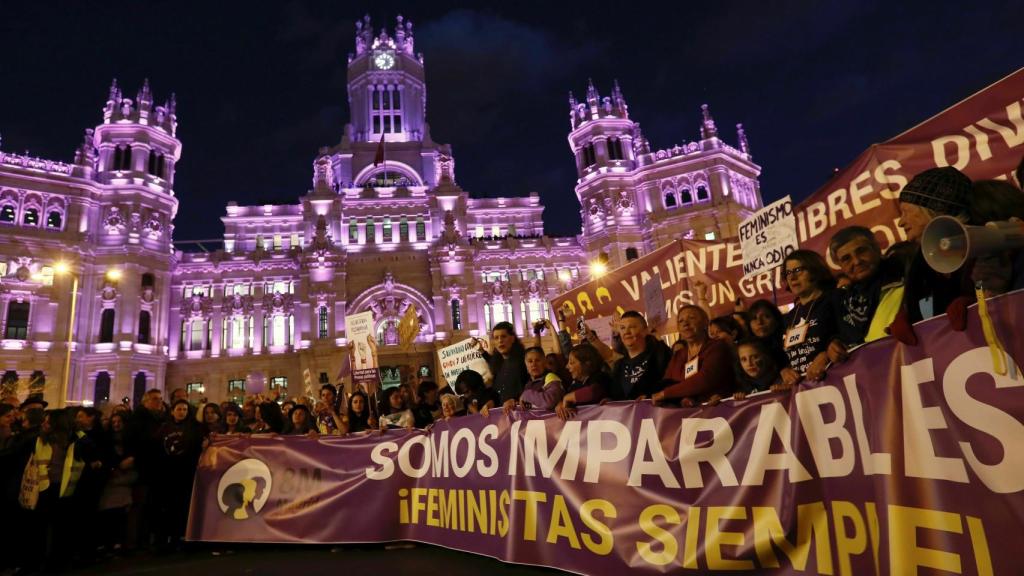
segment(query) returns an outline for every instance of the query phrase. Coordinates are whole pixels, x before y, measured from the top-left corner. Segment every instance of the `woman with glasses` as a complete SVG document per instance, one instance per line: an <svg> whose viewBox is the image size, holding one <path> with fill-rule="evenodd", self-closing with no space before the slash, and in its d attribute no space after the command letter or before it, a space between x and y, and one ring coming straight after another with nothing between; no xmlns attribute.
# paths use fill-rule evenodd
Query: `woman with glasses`
<svg viewBox="0 0 1024 576"><path fill-rule="evenodd" d="M828 363L827 349L830 341L838 332L836 309L829 293L835 288L835 281L823 257L818 253L807 250L796 250L788 255L783 263L783 274L787 284L787 289L797 297L792 310L784 316L784 337L783 344L791 367L798 373L810 380L819 380L824 376Z"/></svg>

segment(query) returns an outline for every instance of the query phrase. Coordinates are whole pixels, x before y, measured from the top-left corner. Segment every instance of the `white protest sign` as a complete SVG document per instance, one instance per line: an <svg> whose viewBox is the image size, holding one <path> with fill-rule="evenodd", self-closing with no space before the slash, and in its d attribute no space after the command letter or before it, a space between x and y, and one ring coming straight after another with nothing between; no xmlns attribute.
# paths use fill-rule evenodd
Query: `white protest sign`
<svg viewBox="0 0 1024 576"><path fill-rule="evenodd" d="M798 247L798 238L791 198L787 196L756 212L740 224L738 231L743 259L743 270L745 278L769 271L781 265L786 256Z"/></svg>
<svg viewBox="0 0 1024 576"><path fill-rule="evenodd" d="M653 330L659 329L666 320L665 300L664 291L661 284L660 274L657 274L643 285L643 292L644 304L646 312L646 319L649 327Z"/></svg>
<svg viewBox="0 0 1024 576"><path fill-rule="evenodd" d="M473 338L470 338L440 349L438 353L443 376L448 383L454 387L454 382L459 374L468 369L476 371L487 380L490 376L490 371L487 363Z"/></svg>
<svg viewBox="0 0 1024 576"><path fill-rule="evenodd" d="M373 326L373 313L368 311L344 317L347 340L354 345L353 370L373 369L377 367L376 348Z"/></svg>

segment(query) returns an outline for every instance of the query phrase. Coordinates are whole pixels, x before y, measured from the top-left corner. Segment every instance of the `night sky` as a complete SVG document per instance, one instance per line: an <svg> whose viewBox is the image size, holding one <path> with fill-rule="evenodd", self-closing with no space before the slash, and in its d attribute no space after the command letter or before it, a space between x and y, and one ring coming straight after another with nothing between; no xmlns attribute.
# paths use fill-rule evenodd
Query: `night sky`
<svg viewBox="0 0 1024 576"><path fill-rule="evenodd" d="M133 98L144 77L149 77L157 103L176 91L183 156L176 170L175 188L180 201L175 239L221 238L224 204L293 203L311 187L312 162L319 147L339 142L347 118L346 55L354 50L354 20L369 12L376 33L399 13L413 21L417 50L425 54L428 120L434 141L452 144L458 183L474 197L516 196L538 191L546 208L547 234L563 235L579 233L574 164L568 145L568 90L582 98L589 76L605 96L617 77L631 111L656 150L698 138L700 105L707 102L726 142L736 145L735 124L744 123L761 177L765 203L787 194L802 200L870 144L892 137L1024 65L1024 26L1018 4L949 2L883 3L842 2L549 2L503 2L466 8L434 2L145 2L0 2L0 128L3 149L69 162L85 128L99 123L111 78L117 77L127 97ZM658 4L676 6L667 10L637 10Z"/></svg>

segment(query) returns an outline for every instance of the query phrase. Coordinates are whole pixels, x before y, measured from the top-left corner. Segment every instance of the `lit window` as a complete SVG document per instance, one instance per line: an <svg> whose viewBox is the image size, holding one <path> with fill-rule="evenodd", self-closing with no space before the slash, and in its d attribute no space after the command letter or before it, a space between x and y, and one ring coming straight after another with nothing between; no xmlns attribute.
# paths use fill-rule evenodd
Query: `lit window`
<svg viewBox="0 0 1024 576"><path fill-rule="evenodd" d="M424 220L422 216L418 216L416 224L416 231L417 241L422 242L428 239L427 237Z"/></svg>
<svg viewBox="0 0 1024 576"><path fill-rule="evenodd" d="M358 222L356 218L351 218L349 225L349 244L357 244L359 240L359 231Z"/></svg>
<svg viewBox="0 0 1024 576"><path fill-rule="evenodd" d="M190 323L190 334L189 351L203 350L203 337L205 326L204 327L205 322L201 319L192 319Z"/></svg>
<svg viewBox="0 0 1024 576"><path fill-rule="evenodd" d="M281 400L287 398L287 394L288 382L287 377L281 376L275 376L270 379L270 389L279 391L278 399Z"/></svg>
<svg viewBox="0 0 1024 576"><path fill-rule="evenodd" d="M265 248L264 240L262 235L256 235L255 242L255 249L258 250L264 250Z"/></svg>
<svg viewBox="0 0 1024 576"><path fill-rule="evenodd" d="M716 239L716 235L714 231L709 232L705 233L704 239L707 240L714 240Z"/></svg>
<svg viewBox="0 0 1024 576"><path fill-rule="evenodd" d="M491 230L491 236L494 237L499 237L500 235L500 227L497 225L492 225Z"/></svg>
<svg viewBox="0 0 1024 576"><path fill-rule="evenodd" d="M406 217L402 217L400 222L399 231L399 241L411 241L411 238L409 236L409 227L408 222Z"/></svg>
<svg viewBox="0 0 1024 576"><path fill-rule="evenodd" d="M478 224L475 228L475 234L476 238L482 238L484 235L484 226Z"/></svg>
<svg viewBox="0 0 1024 576"><path fill-rule="evenodd" d="M373 217L368 217L366 221L366 239L367 243L376 243L376 228L375 221Z"/></svg>
<svg viewBox="0 0 1024 576"><path fill-rule="evenodd" d="M457 331L462 329L461 308L461 304L459 300L453 299L451 302L452 324L453 330Z"/></svg>
<svg viewBox="0 0 1024 576"><path fill-rule="evenodd" d="M202 382L197 382L186 383L186 393L190 399L193 395L201 396L205 393L205 389Z"/></svg>
<svg viewBox="0 0 1024 576"><path fill-rule="evenodd" d="M244 402L245 390L245 379L234 379L228 381L228 396L230 401L240 405Z"/></svg>
<svg viewBox="0 0 1024 576"><path fill-rule="evenodd" d="M300 235L296 233L292 233L290 240L290 247L294 249L302 246L302 239Z"/></svg>
<svg viewBox="0 0 1024 576"><path fill-rule="evenodd" d="M54 269L49 266L45 266L41 268L40 276L41 282L44 286L52 286L53 282L54 274Z"/></svg>
<svg viewBox="0 0 1024 576"><path fill-rule="evenodd" d="M390 217L384 217L382 228L383 240L384 243L388 243L392 242L392 223Z"/></svg>
<svg viewBox="0 0 1024 576"><path fill-rule="evenodd" d="M281 234L275 234L273 238L273 251L281 251L283 244L283 240Z"/></svg>
<svg viewBox="0 0 1024 576"><path fill-rule="evenodd" d="M29 319L30 304L27 302L19 302L11 300L8 305L6 327L4 335L5 339L22 340L27 339L27 330Z"/></svg>
<svg viewBox="0 0 1024 576"><path fill-rule="evenodd" d="M327 306L320 306L318 312L319 339L327 339L329 336L329 314Z"/></svg>

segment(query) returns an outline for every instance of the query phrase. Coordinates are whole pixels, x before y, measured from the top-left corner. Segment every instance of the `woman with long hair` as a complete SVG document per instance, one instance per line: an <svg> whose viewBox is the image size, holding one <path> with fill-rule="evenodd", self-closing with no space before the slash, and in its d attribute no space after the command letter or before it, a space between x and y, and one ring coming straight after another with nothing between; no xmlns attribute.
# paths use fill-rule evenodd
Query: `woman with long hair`
<svg viewBox="0 0 1024 576"><path fill-rule="evenodd" d="M223 410L224 420L224 434L247 434L251 432L250 428L245 424L242 409L236 404L229 402Z"/></svg>
<svg viewBox="0 0 1024 576"><path fill-rule="evenodd" d="M400 386L396 386L385 391L385 396L380 409L380 415L379 422L381 429L394 428L404 428L411 429L414 424L414 418L411 410L407 404L405 397Z"/></svg>
<svg viewBox="0 0 1024 576"><path fill-rule="evenodd" d="M790 367L789 359L784 346L785 327L783 314L775 304L768 300L761 299L752 303L748 310L750 338L761 341L769 352L776 365L780 370L780 375L784 384L791 386L800 381L801 375L795 370Z"/></svg>
<svg viewBox="0 0 1024 576"><path fill-rule="evenodd" d="M317 431L316 424L312 415L308 407L304 404L297 404L290 414L291 425L290 435L300 435L317 436Z"/></svg>
<svg viewBox="0 0 1024 576"><path fill-rule="evenodd" d="M367 430L371 430L377 428L377 423L370 410L370 402L366 393L361 390L357 390L348 399L345 421L346 428L349 433L361 432Z"/></svg>
<svg viewBox="0 0 1024 576"><path fill-rule="evenodd" d="M258 404L255 409L256 425L252 432L261 433L268 433L283 434L286 428L284 416L281 407L275 402L268 401Z"/></svg>
<svg viewBox="0 0 1024 576"><path fill-rule="evenodd" d="M494 378L491 388L498 394L500 403L504 405L514 406L522 392L525 384L529 379L524 361L525 349L512 324L508 322L499 322L491 329L491 343L492 351L481 350Z"/></svg>
<svg viewBox="0 0 1024 576"><path fill-rule="evenodd" d="M587 404L598 403L607 396L611 381L610 377L605 370L605 362L599 351L590 344L578 344L571 349L568 359L567 368L572 378L572 382L556 409L558 416L564 420L573 417L576 413L576 404Z"/></svg>

